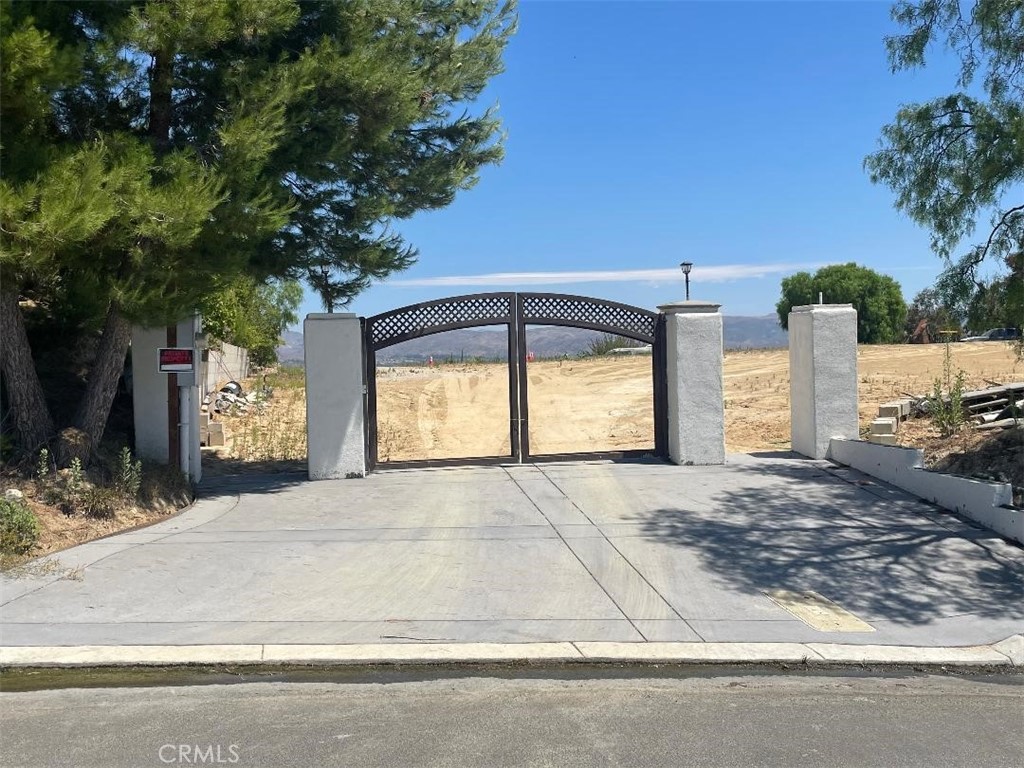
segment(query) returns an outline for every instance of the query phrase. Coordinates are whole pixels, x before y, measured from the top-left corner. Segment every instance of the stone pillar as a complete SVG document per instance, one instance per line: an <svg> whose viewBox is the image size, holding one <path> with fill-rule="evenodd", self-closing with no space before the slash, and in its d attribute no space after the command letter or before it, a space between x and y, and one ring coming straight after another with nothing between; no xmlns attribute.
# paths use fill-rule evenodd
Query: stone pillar
<svg viewBox="0 0 1024 768"><path fill-rule="evenodd" d="M139 457L161 464L177 466L194 482L199 482L202 475L200 443L199 416L202 395L197 383L201 369L198 336L201 330L201 320L198 315L184 319L176 324L177 346L195 348L196 373L177 373L179 403L187 404L187 410L179 409L178 439L179 451L175 456L170 456L168 402L168 374L158 371L158 349L167 346L167 326L152 328L133 326L131 341L132 371L132 392L135 433L135 452Z"/></svg>
<svg viewBox="0 0 1024 768"><path fill-rule="evenodd" d="M788 318L790 373L791 445L795 452L817 459L826 458L830 438L857 439L859 435L857 379L857 314L850 304L824 304L793 307Z"/></svg>
<svg viewBox="0 0 1024 768"><path fill-rule="evenodd" d="M362 333L358 317L352 313L308 314L304 322L304 356L305 362L308 460L308 475L311 480L363 476L366 472L363 392Z"/></svg>
<svg viewBox="0 0 1024 768"><path fill-rule="evenodd" d="M676 464L691 465L708 465L723 464L725 460L723 363L723 323L718 304L695 301L686 301L658 307L666 316L667 375L668 387L668 439L670 459Z"/></svg>
<svg viewBox="0 0 1024 768"><path fill-rule="evenodd" d="M149 328L134 325L132 329L131 348L132 396L135 433L135 452L141 458L161 464L169 464L168 425L168 393L167 374L158 371L158 348L167 346L167 327Z"/></svg>

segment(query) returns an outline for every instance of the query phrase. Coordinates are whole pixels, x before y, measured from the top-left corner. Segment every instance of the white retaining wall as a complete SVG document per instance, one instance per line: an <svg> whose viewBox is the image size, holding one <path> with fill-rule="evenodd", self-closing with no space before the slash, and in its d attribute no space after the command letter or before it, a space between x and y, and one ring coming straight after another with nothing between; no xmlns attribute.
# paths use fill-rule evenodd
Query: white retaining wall
<svg viewBox="0 0 1024 768"><path fill-rule="evenodd" d="M916 449L888 446L857 440L832 439L830 443L828 458L840 464L852 467L942 507L957 512L1010 539L1024 544L1024 512L1007 508L1012 500L1012 488L1010 484L989 482L924 470L923 451Z"/></svg>
<svg viewBox="0 0 1024 768"><path fill-rule="evenodd" d="M209 349L204 372L203 391L207 393L215 391L221 386L231 380L239 381L247 377L249 371L248 350L222 342L220 350L214 349Z"/></svg>

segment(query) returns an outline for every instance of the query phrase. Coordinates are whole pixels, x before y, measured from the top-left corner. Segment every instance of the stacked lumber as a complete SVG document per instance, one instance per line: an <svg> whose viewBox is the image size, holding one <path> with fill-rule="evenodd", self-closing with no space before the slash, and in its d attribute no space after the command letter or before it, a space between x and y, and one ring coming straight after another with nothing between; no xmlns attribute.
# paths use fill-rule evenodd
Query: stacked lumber
<svg viewBox="0 0 1024 768"><path fill-rule="evenodd" d="M975 423L977 429L991 429L1016 426L1024 423L1024 382L994 386L987 389L964 392L962 396L963 406L968 413L971 421Z"/></svg>

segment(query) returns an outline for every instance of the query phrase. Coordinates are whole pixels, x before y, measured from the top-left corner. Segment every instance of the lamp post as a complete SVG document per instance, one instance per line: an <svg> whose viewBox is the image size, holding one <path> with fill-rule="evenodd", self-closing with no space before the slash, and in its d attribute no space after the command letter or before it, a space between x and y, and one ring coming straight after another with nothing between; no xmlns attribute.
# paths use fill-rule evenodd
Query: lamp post
<svg viewBox="0 0 1024 768"><path fill-rule="evenodd" d="M693 262L681 262L680 267L685 277L685 297L688 302L690 298L689 281L689 275L693 265Z"/></svg>

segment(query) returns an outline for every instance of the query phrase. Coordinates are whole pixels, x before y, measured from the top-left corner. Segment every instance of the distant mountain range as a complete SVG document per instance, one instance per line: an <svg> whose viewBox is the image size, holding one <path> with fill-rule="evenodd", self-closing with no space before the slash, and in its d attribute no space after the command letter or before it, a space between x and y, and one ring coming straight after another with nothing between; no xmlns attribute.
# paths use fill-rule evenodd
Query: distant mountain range
<svg viewBox="0 0 1024 768"><path fill-rule="evenodd" d="M504 327L489 327L478 329L462 329L411 340L381 351L377 358L380 363L421 362L431 357L438 361L448 359L504 359L507 354L507 335ZM777 315L759 316L724 316L724 344L726 349L767 348L785 347L788 343L787 332L779 327ZM574 356L587 351L591 342L604 334L583 329L556 327L527 327L528 349L540 358ZM303 334L295 331L286 331L283 335L283 343L278 349L279 361L296 363L303 361Z"/></svg>

